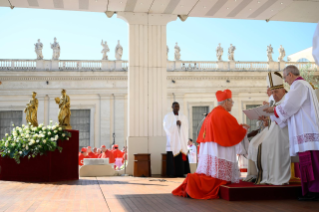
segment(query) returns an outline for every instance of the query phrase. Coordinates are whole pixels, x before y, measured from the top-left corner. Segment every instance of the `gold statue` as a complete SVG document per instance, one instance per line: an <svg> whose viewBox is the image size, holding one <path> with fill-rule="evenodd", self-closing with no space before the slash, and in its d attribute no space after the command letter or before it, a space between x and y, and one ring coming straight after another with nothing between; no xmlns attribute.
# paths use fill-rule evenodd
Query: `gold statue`
<svg viewBox="0 0 319 212"><path fill-rule="evenodd" d="M27 123L31 123L32 126L37 127L38 125L37 116L38 104L38 100L39 99L35 98L37 94L38 93L34 92L32 94L32 98L26 106L25 110L24 111L26 114L26 119Z"/></svg>
<svg viewBox="0 0 319 212"><path fill-rule="evenodd" d="M70 118L71 114L70 107L70 97L66 94L66 90L64 89L63 88L61 92L62 96L60 98L58 97L55 98L56 103L59 105L59 116L58 114L59 125L63 127L65 129L72 129L71 125L70 124Z"/></svg>
<svg viewBox="0 0 319 212"><path fill-rule="evenodd" d="M30 104L28 103L27 102L26 107L24 111L25 114L26 112L26 121L27 123L31 123L31 117L29 107L30 109Z"/></svg>

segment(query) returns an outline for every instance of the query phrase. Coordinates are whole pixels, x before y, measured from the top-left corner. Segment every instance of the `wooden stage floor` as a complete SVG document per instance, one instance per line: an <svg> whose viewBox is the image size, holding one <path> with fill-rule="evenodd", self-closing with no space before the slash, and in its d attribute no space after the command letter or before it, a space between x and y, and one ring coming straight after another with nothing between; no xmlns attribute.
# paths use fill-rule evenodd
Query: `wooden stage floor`
<svg viewBox="0 0 319 212"><path fill-rule="evenodd" d="M173 212L186 212L227 211L242 212L246 211L271 212L278 211L285 212L300 211L304 212L311 211L319 211L319 202L300 202L296 200L258 201L232 202L219 199L217 200L198 200L173 196L170 192L184 180L181 178L166 178L165 181L159 181L163 178L145 178L123 177L88 177L75 181L71 181L55 183L24 183L18 182L0 181L0 212L5 211L42 211L46 212L53 211L75 211L79 212L84 211L110 211L114 212L129 211L143 211L148 212L152 211Z"/></svg>

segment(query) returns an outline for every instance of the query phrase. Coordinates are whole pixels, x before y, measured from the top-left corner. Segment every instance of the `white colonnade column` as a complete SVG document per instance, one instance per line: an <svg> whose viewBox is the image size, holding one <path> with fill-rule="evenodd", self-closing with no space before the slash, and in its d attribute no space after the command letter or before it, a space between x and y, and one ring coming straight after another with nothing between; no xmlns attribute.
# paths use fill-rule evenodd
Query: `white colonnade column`
<svg viewBox="0 0 319 212"><path fill-rule="evenodd" d="M164 116L168 111L166 110L167 90L167 85L166 80L167 76L166 35L166 25L171 21L176 21L177 15L167 15L140 13L118 12L117 17L127 22L129 26L129 57L128 80L128 160L127 174L133 174L134 156L135 153L151 153L151 168L152 174L160 174L161 170L161 153L165 153L166 139L162 124Z"/></svg>

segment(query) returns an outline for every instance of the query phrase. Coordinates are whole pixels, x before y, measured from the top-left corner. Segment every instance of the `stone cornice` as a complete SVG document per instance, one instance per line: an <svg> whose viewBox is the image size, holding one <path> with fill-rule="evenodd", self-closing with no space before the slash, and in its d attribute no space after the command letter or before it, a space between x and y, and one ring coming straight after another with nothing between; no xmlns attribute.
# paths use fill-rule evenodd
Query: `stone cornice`
<svg viewBox="0 0 319 212"><path fill-rule="evenodd" d="M55 76L57 77L51 76L0 76L0 81L127 81L127 76Z"/></svg>
<svg viewBox="0 0 319 212"><path fill-rule="evenodd" d="M30 77L24 76L0 76L0 81L127 81L127 76L95 76L97 77L91 76L58 76L54 77L50 76L28 76ZM266 80L266 76L169 76L168 75L167 80L188 80L192 81L213 80Z"/></svg>
<svg viewBox="0 0 319 212"><path fill-rule="evenodd" d="M168 75L167 80L189 80L193 81L210 80L266 80L266 76L196 76L169 76Z"/></svg>

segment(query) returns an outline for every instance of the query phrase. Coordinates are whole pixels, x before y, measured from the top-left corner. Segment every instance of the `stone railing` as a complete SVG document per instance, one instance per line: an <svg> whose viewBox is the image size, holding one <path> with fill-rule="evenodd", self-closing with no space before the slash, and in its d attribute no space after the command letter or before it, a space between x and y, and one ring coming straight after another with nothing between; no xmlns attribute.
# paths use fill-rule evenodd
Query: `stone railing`
<svg viewBox="0 0 319 212"><path fill-rule="evenodd" d="M93 60L22 60L0 59L0 70L35 70L44 71L42 70L51 71L127 71L128 67L128 61L115 61L107 60L109 61Z"/></svg>
<svg viewBox="0 0 319 212"><path fill-rule="evenodd" d="M51 71L128 71L128 61L113 61L109 60L105 61L97 60L57 60L59 61L51 60L20 60L0 59L0 70L33 70L44 71L42 70ZM189 72L205 71L278 71L282 70L289 65L296 65L299 69L318 70L318 66L313 62L248 62L224 61L220 62L214 61L167 61L167 71L191 71Z"/></svg>
<svg viewBox="0 0 319 212"><path fill-rule="evenodd" d="M301 69L315 70L319 70L318 66L313 62L259 62L229 61L216 62L212 61L168 61L167 66L167 71L226 71L279 71L283 70L286 66L290 65L294 65Z"/></svg>
<svg viewBox="0 0 319 212"><path fill-rule="evenodd" d="M0 60L0 69L14 69L29 70L36 69L36 60L10 60L2 59L4 60Z"/></svg>

